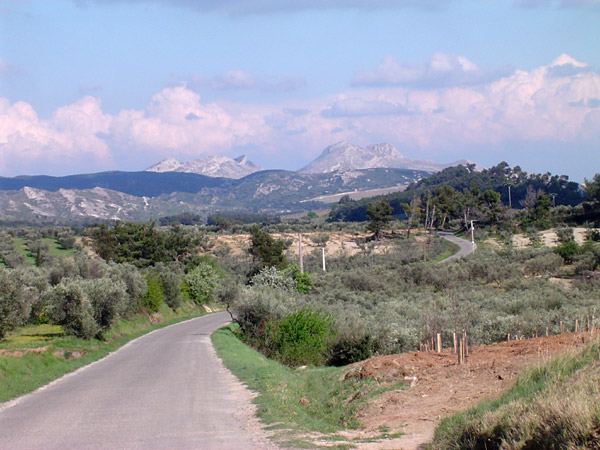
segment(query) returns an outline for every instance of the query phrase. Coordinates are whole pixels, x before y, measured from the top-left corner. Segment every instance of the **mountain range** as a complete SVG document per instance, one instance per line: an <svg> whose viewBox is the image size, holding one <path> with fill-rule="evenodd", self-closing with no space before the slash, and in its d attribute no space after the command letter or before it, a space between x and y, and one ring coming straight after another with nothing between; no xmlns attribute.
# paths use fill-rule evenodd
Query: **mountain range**
<svg viewBox="0 0 600 450"><path fill-rule="evenodd" d="M406 157L397 150L392 144L384 143L363 147L349 143L345 141L341 141L324 149L321 155L297 172L304 173L325 173L337 171L348 171L360 169L381 168L392 168L423 171L434 173L452 166L474 164L476 169L482 171L483 167L469 160L463 159L450 163L440 163L430 160L413 160ZM213 177L220 177L238 179L264 169L248 160L244 154L234 159L222 156L209 156L182 163L173 158L167 158L145 169L150 172L172 172L193 173Z"/></svg>
<svg viewBox="0 0 600 450"><path fill-rule="evenodd" d="M77 222L89 220L147 220L187 211L207 215L212 212L229 210L278 214L294 213L322 208L333 197L340 194L367 196L374 195L381 189L397 191L448 166L471 163L466 159L450 164L411 160L405 157L391 144L381 144L361 147L343 141L326 148L319 157L299 171L264 170L243 156L233 159L220 156L211 156L182 163L170 157L140 172L127 172L117 171L59 177L47 176L20 176L12 178L0 177L0 221L9 222L26 221Z"/></svg>
<svg viewBox="0 0 600 450"><path fill-rule="evenodd" d="M214 155L181 163L173 158L167 158L145 170L151 172L175 172L192 173L214 177L222 177L234 179L238 179L264 169L260 167L248 160L244 154L234 159L222 156Z"/></svg>

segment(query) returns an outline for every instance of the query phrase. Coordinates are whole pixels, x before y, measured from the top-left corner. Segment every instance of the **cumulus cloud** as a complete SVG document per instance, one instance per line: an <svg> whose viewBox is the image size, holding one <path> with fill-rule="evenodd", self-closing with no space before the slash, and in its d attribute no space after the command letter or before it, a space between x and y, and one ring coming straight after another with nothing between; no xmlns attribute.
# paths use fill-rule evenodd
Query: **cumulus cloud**
<svg viewBox="0 0 600 450"><path fill-rule="evenodd" d="M383 90L389 102L402 105L412 114L394 114L384 118L366 114L353 124L381 134L381 138L409 146L448 148L476 144L487 145L513 141L525 141L530 142L544 140L566 142L592 135L583 129L589 130L595 122L595 114L600 96L600 77L585 65L565 55L561 55L552 63L529 72L518 70L497 80L476 86L455 86L433 89L421 89L410 86L383 87L355 93L366 104Z"/></svg>
<svg viewBox="0 0 600 450"><path fill-rule="evenodd" d="M199 94L185 86L168 87L155 94L145 108L121 111L113 116L103 113L98 98L87 96L75 103L57 109L48 120L39 119L30 104L0 100L0 165L5 173L32 166L63 163L73 167L85 160L97 162L89 170L128 158L140 168L168 156L193 158L205 154L231 154L241 149L251 149L282 161L292 159L300 165L331 143L342 139L359 144L390 142L404 149L460 153L466 148L479 148L486 151L495 146L506 148L511 144L534 151L540 143L587 148L600 145L600 76L586 65L563 54L551 63L529 71L517 70L498 79L474 85L454 85L424 88L408 84L366 86L322 98L288 100L280 104L248 104L237 102L203 102ZM469 63L462 66L475 70Z"/></svg>
<svg viewBox="0 0 600 450"><path fill-rule="evenodd" d="M403 114L407 114L408 112L405 106L383 99L376 99L350 98L342 97L320 113L324 117L354 117L375 116Z"/></svg>
<svg viewBox="0 0 600 450"><path fill-rule="evenodd" d="M211 78L195 75L189 77L189 86L197 89L203 87L207 87L214 90L257 90L265 92L286 92L298 89L306 84L305 80L301 77L283 76L284 77L264 76L256 76L241 70L233 70Z"/></svg>
<svg viewBox="0 0 600 450"><path fill-rule="evenodd" d="M426 87L432 88L456 85L472 85L487 82L499 75L485 72L464 56L440 53L434 53L430 59L415 64L398 62L392 55L386 55L375 69L358 72L351 83L356 86L408 86L425 88Z"/></svg>
<svg viewBox="0 0 600 450"><path fill-rule="evenodd" d="M234 145L238 145L255 135L262 122L261 116L257 114L245 114L239 111L233 114L215 103L201 103L199 94L183 86L164 89L155 95L145 110L123 110L113 118L111 130L111 139L115 146L121 148L129 148L135 151L163 154L193 155L222 153Z"/></svg>
<svg viewBox="0 0 600 450"><path fill-rule="evenodd" d="M111 159L110 151L102 135L108 133L111 125L111 117L101 111L99 99L87 96L72 104L58 108L48 120L39 119L32 106L24 102L11 103L6 99L0 99L0 168L14 173L25 170L41 170L51 168L57 169L61 167L66 169L75 167L80 163L93 161L100 164L108 164Z"/></svg>

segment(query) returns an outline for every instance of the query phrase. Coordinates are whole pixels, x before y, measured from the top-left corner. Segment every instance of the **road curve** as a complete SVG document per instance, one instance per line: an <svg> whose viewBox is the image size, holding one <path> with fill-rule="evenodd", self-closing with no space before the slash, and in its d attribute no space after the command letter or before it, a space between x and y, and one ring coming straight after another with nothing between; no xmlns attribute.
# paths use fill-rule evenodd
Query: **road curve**
<svg viewBox="0 0 600 450"><path fill-rule="evenodd" d="M452 232L445 231L441 231L437 233L441 237L453 243L457 244L460 248L458 252L440 261L439 263L446 262L460 258L474 252L477 248L476 244L464 239L457 236Z"/></svg>
<svg viewBox="0 0 600 450"><path fill-rule="evenodd" d="M241 390L232 375L222 367L214 354L209 334L230 321L228 313L216 313L160 329L133 341L107 357L18 400L0 406L0 450L71 449L162 449L243 450L274 448L258 434L249 431L239 418L239 408L244 408L243 396L247 400L247 395L235 393Z"/></svg>

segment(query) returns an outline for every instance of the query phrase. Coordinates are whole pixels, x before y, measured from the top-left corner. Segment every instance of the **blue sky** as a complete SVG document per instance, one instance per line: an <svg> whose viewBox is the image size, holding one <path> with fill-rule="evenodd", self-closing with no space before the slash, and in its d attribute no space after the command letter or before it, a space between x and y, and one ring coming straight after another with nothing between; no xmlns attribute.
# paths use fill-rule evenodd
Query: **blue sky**
<svg viewBox="0 0 600 450"><path fill-rule="evenodd" d="M600 170L600 1L490 0L220 0L106 0L56 1L0 0L0 175L61 174L107 170L141 170L167 156L185 160L213 154L235 157L243 152L262 167L296 169L308 163L327 146L341 140L361 145L390 142L409 158L451 161L465 157L489 166L503 160L531 171L565 173L578 182Z"/></svg>

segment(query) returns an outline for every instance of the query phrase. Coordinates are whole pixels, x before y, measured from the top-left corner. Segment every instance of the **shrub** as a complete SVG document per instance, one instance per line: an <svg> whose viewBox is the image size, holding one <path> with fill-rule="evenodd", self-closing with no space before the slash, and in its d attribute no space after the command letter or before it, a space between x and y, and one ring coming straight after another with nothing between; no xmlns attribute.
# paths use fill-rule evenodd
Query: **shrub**
<svg viewBox="0 0 600 450"><path fill-rule="evenodd" d="M33 298L32 293L32 289L24 285L12 271L0 268L0 340L4 337L7 332L24 323L29 314L30 306Z"/></svg>
<svg viewBox="0 0 600 450"><path fill-rule="evenodd" d="M83 288L82 280L63 280L61 283L51 289L46 293L47 303L47 310L48 316L52 322L62 326L65 333L85 339L91 339L98 333L99 328L94 319L94 312L91 304Z"/></svg>
<svg viewBox="0 0 600 450"><path fill-rule="evenodd" d="M201 261L197 266L184 277L184 279L187 289L188 294L193 301L199 304L205 303L211 300L219 284L219 275L213 265L205 261Z"/></svg>
<svg viewBox="0 0 600 450"><path fill-rule="evenodd" d="M148 313L158 312L160 306L164 299L164 297L160 281L156 275L152 274L146 275L147 289L146 294L140 298L140 302L141 306L145 308Z"/></svg>
<svg viewBox="0 0 600 450"><path fill-rule="evenodd" d="M580 251L579 247L577 243L573 241L566 241L561 244L554 249L555 253L562 257L564 261L568 264L572 263L573 259Z"/></svg>
<svg viewBox="0 0 600 450"><path fill-rule="evenodd" d="M292 366L307 365L305 364L322 365L327 361L331 343L335 335L335 331L333 327L334 320L330 315L319 310L315 311L309 308L304 308L297 311L287 314L280 321L270 321L267 325L267 351L282 363Z"/></svg>
<svg viewBox="0 0 600 450"><path fill-rule="evenodd" d="M553 274L561 267L563 263L563 259L558 254L552 253L545 253L534 257L525 263L525 272L531 275Z"/></svg>
<svg viewBox="0 0 600 450"><path fill-rule="evenodd" d="M160 282L163 292L165 302L173 310L181 306L183 299L181 293L181 287L183 280L183 269L176 263L164 264L166 263L157 263L154 269L154 271Z"/></svg>
<svg viewBox="0 0 600 450"><path fill-rule="evenodd" d="M127 305L123 312L124 317L128 317L136 313L138 309L138 299L145 295L147 290L147 284L146 279L139 271L136 267L131 264L127 263L118 264L114 263L108 263L108 277L115 282L123 282L125 285L126 291L128 295Z"/></svg>
<svg viewBox="0 0 600 450"><path fill-rule="evenodd" d="M124 282L115 282L109 278L99 278L101 279L86 280L82 283L82 287L92 305L94 319L101 331L106 331L120 318L127 309L129 299Z"/></svg>
<svg viewBox="0 0 600 450"><path fill-rule="evenodd" d="M333 346L328 364L335 366L341 366L350 364L370 358L379 350L380 346L378 342L373 339L370 335L366 334L362 336L344 338L337 341Z"/></svg>
<svg viewBox="0 0 600 450"><path fill-rule="evenodd" d="M250 283L253 286L260 286L280 289L291 290L295 288L295 282L290 272L279 270L273 266L267 266L262 269L255 275L251 278Z"/></svg>
<svg viewBox="0 0 600 450"><path fill-rule="evenodd" d="M298 292L305 293L309 291L312 287L312 277L306 272L302 273L297 265L293 265L287 267L284 271L285 274L289 274L293 280L294 287Z"/></svg>

